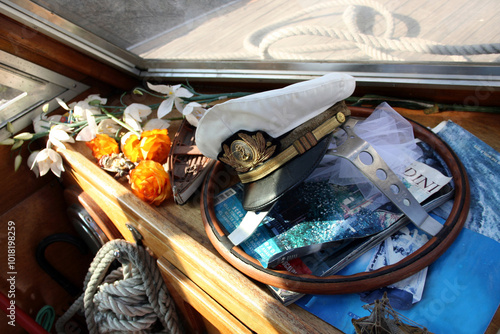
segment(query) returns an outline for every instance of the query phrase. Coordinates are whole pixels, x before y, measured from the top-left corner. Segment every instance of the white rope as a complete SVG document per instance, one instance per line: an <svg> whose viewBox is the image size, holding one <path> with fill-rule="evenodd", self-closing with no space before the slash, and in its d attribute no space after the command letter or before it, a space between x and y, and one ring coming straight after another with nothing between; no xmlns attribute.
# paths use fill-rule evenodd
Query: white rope
<svg viewBox="0 0 500 334"><path fill-rule="evenodd" d="M399 39L392 39L359 33L353 33L347 30L310 25L301 25L286 27L275 31L264 38L260 45L260 57L264 59L274 55L269 49L271 45L283 39L295 36L305 35L316 36L323 36L342 40L352 42L359 46L365 46L370 48L379 50L379 52L388 51L405 51L409 52L439 55L470 55L491 54L500 53L500 43L491 44L463 45L445 45L417 38L413 38L403 37ZM287 58L293 58L292 56Z"/></svg>
<svg viewBox="0 0 500 334"><path fill-rule="evenodd" d="M140 246L136 246L123 240L114 240L107 243L99 250L90 267L85 280L84 292L79 298L56 323L56 329L58 333L64 333L64 324L79 311L84 311L89 333L124 333L128 332L139 333L150 333L159 322L163 328L160 333L180 333L174 304L170 297L154 259ZM110 266L117 259L123 266L106 275Z"/></svg>
<svg viewBox="0 0 500 334"><path fill-rule="evenodd" d="M351 49L356 49L361 54L375 60L404 61L402 57L391 54L390 52L407 52L432 56L449 56L451 60L462 61L469 61L465 56L492 54L500 54L500 43L493 43L462 45L447 45L419 38L404 37L394 38L394 32L395 28L394 15L381 4L373 0L334 0L320 3L303 9L279 20L256 30L247 36L243 43L244 49L249 53L239 52L222 53L184 54L173 57L173 59L219 60L230 59L237 60L251 58L257 56L261 59L300 60L319 60L313 53L321 51L349 50L349 59L341 56L341 60L352 60L357 55ZM338 6L348 6L343 12L342 19L346 28L342 29L316 25L297 25L293 23L306 15L311 15L316 12L323 13L328 9ZM385 24L385 29L382 37L364 34L359 30L356 20L360 6L368 7L374 10L384 18ZM276 47L276 43L284 39L299 36L319 36L331 39L331 42L320 42L316 44L306 44L299 47Z"/></svg>

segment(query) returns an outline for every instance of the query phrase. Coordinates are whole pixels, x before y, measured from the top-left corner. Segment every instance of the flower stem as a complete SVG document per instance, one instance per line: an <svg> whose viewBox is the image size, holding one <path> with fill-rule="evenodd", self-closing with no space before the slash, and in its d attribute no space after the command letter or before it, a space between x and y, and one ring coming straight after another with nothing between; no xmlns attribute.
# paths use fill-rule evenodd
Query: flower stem
<svg viewBox="0 0 500 334"><path fill-rule="evenodd" d="M237 92L236 93L232 93L210 94L198 94L194 96L187 98L183 98L181 99L185 102L183 103L196 102L207 103L215 101L224 99L241 97L253 94L254 93L241 92Z"/></svg>
<svg viewBox="0 0 500 334"><path fill-rule="evenodd" d="M128 106L124 103L123 98L125 97L126 93L127 92L123 92L121 96L120 97L120 103L125 107L126 107Z"/></svg>
<svg viewBox="0 0 500 334"><path fill-rule="evenodd" d="M34 152L33 151L30 146L31 146L31 144L37 140L37 139L45 137L49 135L49 131L45 131L47 132L42 132L34 133L33 136L27 145L27 148L30 153Z"/></svg>
<svg viewBox="0 0 500 334"><path fill-rule="evenodd" d="M108 117L112 119L121 126L125 128L134 134L140 139L141 137L140 133L133 129L127 124L121 121L113 115L104 109L101 109Z"/></svg>

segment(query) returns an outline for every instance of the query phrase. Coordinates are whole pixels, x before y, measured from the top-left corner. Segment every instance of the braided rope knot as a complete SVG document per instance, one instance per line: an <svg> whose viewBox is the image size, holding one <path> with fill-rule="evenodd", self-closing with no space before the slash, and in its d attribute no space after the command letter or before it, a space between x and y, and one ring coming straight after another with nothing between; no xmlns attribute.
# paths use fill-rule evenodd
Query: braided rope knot
<svg viewBox="0 0 500 334"><path fill-rule="evenodd" d="M119 333L134 332L149 333L160 324L163 328L162 333L180 333L175 308L153 257L148 254L144 248L125 241L117 239L105 244L96 255L90 267L85 280L84 292L78 299L56 323L56 329L58 333L64 333L64 324L79 310L84 311L89 333ZM108 274L110 266L116 259L123 265Z"/></svg>

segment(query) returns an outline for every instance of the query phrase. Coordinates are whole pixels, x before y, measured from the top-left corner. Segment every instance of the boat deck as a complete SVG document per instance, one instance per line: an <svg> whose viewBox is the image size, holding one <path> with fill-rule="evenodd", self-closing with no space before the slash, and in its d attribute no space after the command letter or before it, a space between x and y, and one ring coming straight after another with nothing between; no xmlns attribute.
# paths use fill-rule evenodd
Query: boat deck
<svg viewBox="0 0 500 334"><path fill-rule="evenodd" d="M348 61L398 61L421 62L437 61L480 62L500 62L499 46L500 38L500 26L496 18L500 15L500 3L496 0L471 1L465 0L403 0L349 0L327 1L242 0L228 2L201 15L190 17L189 7L185 11L184 23L159 33L155 37L137 44L128 50L148 59L224 60L239 60ZM493 54L473 55L479 51Z"/></svg>

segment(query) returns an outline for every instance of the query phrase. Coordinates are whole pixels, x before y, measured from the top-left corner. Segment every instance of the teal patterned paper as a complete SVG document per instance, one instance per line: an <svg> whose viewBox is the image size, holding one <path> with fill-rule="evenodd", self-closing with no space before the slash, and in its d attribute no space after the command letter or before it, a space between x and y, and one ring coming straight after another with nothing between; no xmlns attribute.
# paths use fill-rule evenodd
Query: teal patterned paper
<svg viewBox="0 0 500 334"><path fill-rule="evenodd" d="M280 199L251 237L240 245L248 254L260 261L264 267L272 267L282 262L317 251L322 247L335 247L340 249L353 240L380 232L396 221L402 216L392 204L388 204L380 208L373 207L374 198L366 200L356 186L338 186L325 182L308 182L300 185ZM216 196L215 212L218 220L230 233L239 225L246 213L241 204L243 193L241 183Z"/></svg>

